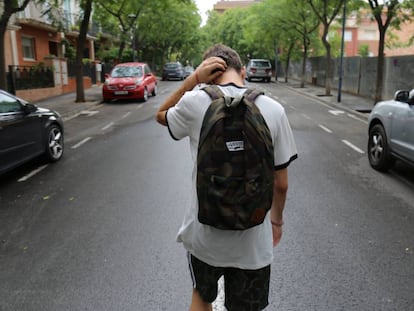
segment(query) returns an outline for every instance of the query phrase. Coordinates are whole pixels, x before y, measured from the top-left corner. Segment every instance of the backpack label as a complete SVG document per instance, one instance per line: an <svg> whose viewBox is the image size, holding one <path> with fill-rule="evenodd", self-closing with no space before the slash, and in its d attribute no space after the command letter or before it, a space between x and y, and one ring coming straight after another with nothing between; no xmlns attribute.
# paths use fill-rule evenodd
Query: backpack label
<svg viewBox="0 0 414 311"><path fill-rule="evenodd" d="M226 144L228 151L234 152L235 151L240 151L244 150L244 141L228 141L230 142L226 142Z"/></svg>

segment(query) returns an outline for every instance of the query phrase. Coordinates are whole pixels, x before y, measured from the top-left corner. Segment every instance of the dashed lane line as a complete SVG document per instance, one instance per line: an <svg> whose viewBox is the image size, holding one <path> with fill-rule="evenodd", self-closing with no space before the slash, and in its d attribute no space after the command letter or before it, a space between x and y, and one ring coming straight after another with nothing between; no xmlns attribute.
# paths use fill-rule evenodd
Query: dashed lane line
<svg viewBox="0 0 414 311"><path fill-rule="evenodd" d="M26 181L32 177L37 174L48 166L48 164L41 166L34 170L19 179L18 178L18 182L22 182Z"/></svg>
<svg viewBox="0 0 414 311"><path fill-rule="evenodd" d="M128 112L122 116L121 119L127 118L131 113L132 112Z"/></svg>
<svg viewBox="0 0 414 311"><path fill-rule="evenodd" d="M76 149L78 148L87 142L92 139L92 137L88 137L84 139L78 143L72 146L71 149Z"/></svg>
<svg viewBox="0 0 414 311"><path fill-rule="evenodd" d="M328 133L333 133L331 132L333 131L328 128L320 124L318 124L319 127Z"/></svg>
<svg viewBox="0 0 414 311"><path fill-rule="evenodd" d="M110 122L110 123L103 127L101 130L105 131L106 130L114 125L114 122Z"/></svg>
<svg viewBox="0 0 414 311"><path fill-rule="evenodd" d="M364 154L365 152L359 148L348 141L346 140L342 140L342 142L354 150L361 154Z"/></svg>
<svg viewBox="0 0 414 311"><path fill-rule="evenodd" d="M310 120L314 120L312 118L307 115L303 113L302 112L302 116L307 119Z"/></svg>

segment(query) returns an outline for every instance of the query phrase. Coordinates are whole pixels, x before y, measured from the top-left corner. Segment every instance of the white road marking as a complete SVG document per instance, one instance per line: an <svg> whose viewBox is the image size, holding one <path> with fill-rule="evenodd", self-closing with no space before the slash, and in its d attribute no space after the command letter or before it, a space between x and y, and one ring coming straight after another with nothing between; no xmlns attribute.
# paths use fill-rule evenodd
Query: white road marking
<svg viewBox="0 0 414 311"><path fill-rule="evenodd" d="M350 147L359 153L364 154L365 152L348 141L346 140L342 140L342 142L346 144L346 145Z"/></svg>
<svg viewBox="0 0 414 311"><path fill-rule="evenodd" d="M350 113L346 114L351 118L362 122L366 124L368 124L368 123L367 121L360 118Z"/></svg>
<svg viewBox="0 0 414 311"><path fill-rule="evenodd" d="M333 133L331 132L333 131L328 128L320 124L317 125L325 131L329 133Z"/></svg>
<svg viewBox="0 0 414 311"><path fill-rule="evenodd" d="M136 108L137 110L143 107L143 105L137 105Z"/></svg>
<svg viewBox="0 0 414 311"><path fill-rule="evenodd" d="M330 113L336 116L346 113L344 111L340 110L329 110L329 114Z"/></svg>
<svg viewBox="0 0 414 311"><path fill-rule="evenodd" d="M303 113L302 112L302 116L309 120L312 120L312 118L307 115Z"/></svg>
<svg viewBox="0 0 414 311"><path fill-rule="evenodd" d="M44 169L49 165L47 164L45 165L44 165L34 170L28 174L24 176L19 179L18 178L18 182L23 182L27 180L35 175Z"/></svg>
<svg viewBox="0 0 414 311"><path fill-rule="evenodd" d="M128 112L122 116L121 119L123 119L127 117L132 113L130 112Z"/></svg>
<svg viewBox="0 0 414 311"><path fill-rule="evenodd" d="M70 148L75 149L77 149L78 148L93 138L90 137L88 137L84 139Z"/></svg>
<svg viewBox="0 0 414 311"><path fill-rule="evenodd" d="M114 122L110 122L110 123L106 125L106 126L101 129L102 130L104 130L102 131L106 130L114 125Z"/></svg>
<svg viewBox="0 0 414 311"><path fill-rule="evenodd" d="M83 115L92 116L100 112L98 111L92 111L88 110L84 110L80 112L80 115Z"/></svg>

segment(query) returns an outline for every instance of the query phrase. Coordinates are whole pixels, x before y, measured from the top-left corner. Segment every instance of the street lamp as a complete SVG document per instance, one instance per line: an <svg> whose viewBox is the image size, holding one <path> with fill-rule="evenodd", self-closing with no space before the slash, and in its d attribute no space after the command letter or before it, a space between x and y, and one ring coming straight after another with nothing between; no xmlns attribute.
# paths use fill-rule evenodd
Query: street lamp
<svg viewBox="0 0 414 311"><path fill-rule="evenodd" d="M344 39L345 35L346 19L346 0L344 2L343 12L342 29L341 49L340 64L339 69L338 96L337 100L339 104L341 101L341 91L342 87L343 71L343 67L344 47Z"/></svg>
<svg viewBox="0 0 414 311"><path fill-rule="evenodd" d="M135 56L135 48L136 50L135 43L136 40L135 35L136 17L138 17L134 14L129 14L128 17L129 18L132 20L131 30L132 44L132 54L133 62L135 62L136 61Z"/></svg>

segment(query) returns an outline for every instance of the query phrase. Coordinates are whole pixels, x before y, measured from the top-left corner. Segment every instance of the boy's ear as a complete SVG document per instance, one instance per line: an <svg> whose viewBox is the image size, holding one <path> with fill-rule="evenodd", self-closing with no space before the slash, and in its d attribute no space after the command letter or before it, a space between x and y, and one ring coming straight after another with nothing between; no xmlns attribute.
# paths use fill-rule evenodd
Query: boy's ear
<svg viewBox="0 0 414 311"><path fill-rule="evenodd" d="M242 66L241 73L242 79L245 80L246 76L246 70L245 66Z"/></svg>

